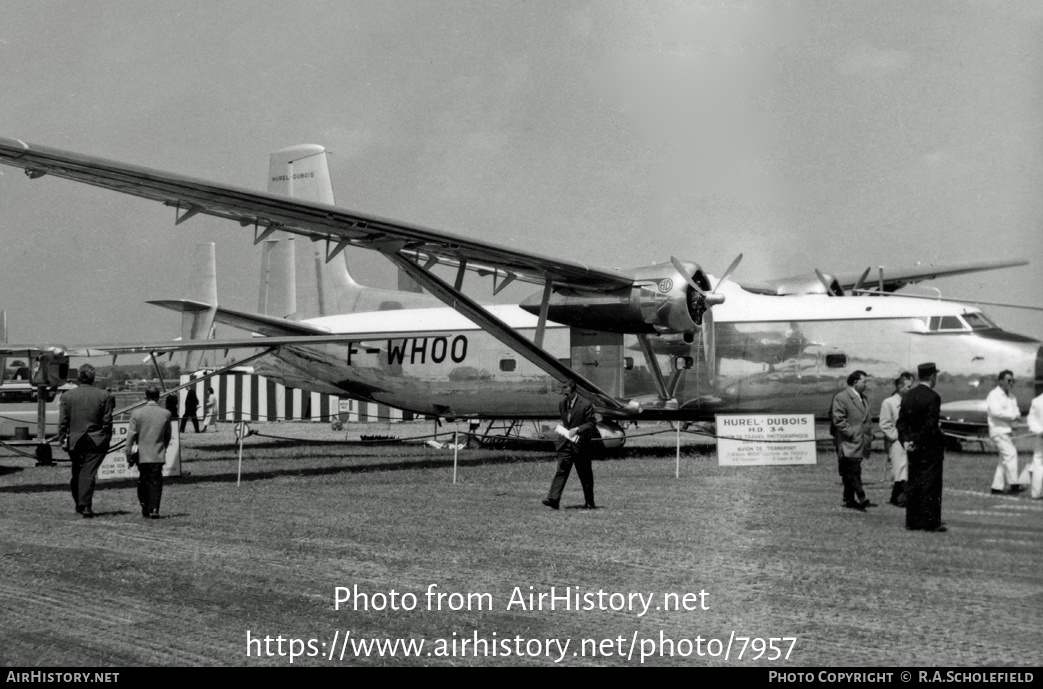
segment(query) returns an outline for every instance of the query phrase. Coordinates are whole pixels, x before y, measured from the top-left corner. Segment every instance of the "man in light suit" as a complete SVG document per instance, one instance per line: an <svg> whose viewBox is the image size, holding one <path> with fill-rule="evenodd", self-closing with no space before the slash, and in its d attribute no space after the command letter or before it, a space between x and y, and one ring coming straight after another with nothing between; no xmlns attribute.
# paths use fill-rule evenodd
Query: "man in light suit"
<svg viewBox="0 0 1043 689"><path fill-rule="evenodd" d="M553 480L547 497L541 503L555 510L559 509L560 498L574 463L582 486L585 500L584 509L595 509L590 449L590 438L596 430L596 425L593 407L588 401L577 394L575 382L570 380L562 383L561 390L563 397L559 405L561 424L569 433L570 437L560 436L556 442L558 468Z"/></svg>
<svg viewBox="0 0 1043 689"><path fill-rule="evenodd" d="M138 495L142 516L146 518L158 519L162 490L163 476L162 472L166 457L166 450L171 438L171 415L170 411L158 405L159 389L151 384L145 390L147 404L134 410L131 414L126 444L128 458L132 458L135 448L139 472Z"/></svg>
<svg viewBox="0 0 1043 689"><path fill-rule="evenodd" d="M872 419L867 398L864 394L867 384L868 374L859 370L851 373L847 379L847 387L834 396L831 406L831 421L836 434L835 439L838 458L838 469L844 485L843 495L844 507L863 510L873 504L865 497L861 475L861 462L870 455L872 436Z"/></svg>
<svg viewBox="0 0 1043 689"><path fill-rule="evenodd" d="M905 492L908 474L907 469L908 459L904 448L899 440L896 424L900 410L901 402L906 393L913 387L915 377L912 373L904 372L894 381L895 390L894 394L883 401L881 405L879 417L879 426L885 437L885 451L891 466L893 478L893 488L889 504L904 508L906 499Z"/></svg>
<svg viewBox="0 0 1043 689"><path fill-rule="evenodd" d="M906 498L906 529L943 532L947 530L941 523L941 508L943 481L944 437L939 426L941 399L933 389L937 382L938 371L934 363L925 363L918 366L918 384L907 393L902 401L897 426L900 440L904 444L908 458L908 480Z"/></svg>
<svg viewBox="0 0 1043 689"><path fill-rule="evenodd" d="M69 454L72 464L70 487L77 511L84 518L93 518L92 502L97 472L106 455L112 434L114 399L107 391L94 387L95 369L91 364L83 364L78 371L78 386L62 395L60 399L59 428L59 441Z"/></svg>
<svg viewBox="0 0 1043 689"><path fill-rule="evenodd" d="M1034 452L1031 467L1031 499L1043 499L1043 393L1032 400L1028 416L1028 425L1030 430L1035 436Z"/></svg>

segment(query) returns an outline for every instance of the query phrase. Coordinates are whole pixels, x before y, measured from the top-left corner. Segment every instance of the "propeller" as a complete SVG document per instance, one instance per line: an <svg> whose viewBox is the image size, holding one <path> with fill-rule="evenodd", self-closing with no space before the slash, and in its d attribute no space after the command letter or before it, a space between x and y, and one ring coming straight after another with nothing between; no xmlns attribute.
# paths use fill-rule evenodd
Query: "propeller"
<svg viewBox="0 0 1043 689"><path fill-rule="evenodd" d="M701 321L704 358L708 377L710 381L714 381L716 377L716 361L715 330L713 322L712 307L725 301L724 295L715 293L718 287L732 274L742 260L743 256L741 252L730 264L713 289L708 294L696 283L691 272L674 256L669 257L675 269L685 278L687 282L700 297L695 306L699 312Z"/></svg>
<svg viewBox="0 0 1043 689"><path fill-rule="evenodd" d="M835 291L833 285L830 281L817 267L814 272L819 280L825 288L825 292L827 296L843 296L842 292L838 293Z"/></svg>
<svg viewBox="0 0 1043 689"><path fill-rule="evenodd" d="M854 292L860 289L861 286L870 273L871 267L868 266L858 279L855 284L852 290ZM882 266L881 269L882 272Z"/></svg>

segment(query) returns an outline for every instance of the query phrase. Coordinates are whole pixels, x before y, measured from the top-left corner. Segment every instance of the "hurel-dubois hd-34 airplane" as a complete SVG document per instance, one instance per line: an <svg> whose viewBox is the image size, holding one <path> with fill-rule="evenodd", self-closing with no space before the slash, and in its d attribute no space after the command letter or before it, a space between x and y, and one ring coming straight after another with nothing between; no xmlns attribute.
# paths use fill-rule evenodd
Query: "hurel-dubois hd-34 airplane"
<svg viewBox="0 0 1043 689"><path fill-rule="evenodd" d="M600 413L603 433L622 434L618 421L630 419L711 420L717 413L813 413L821 416L850 372L861 369L880 382L869 391L874 410L891 391L890 379L924 361L934 361L942 372L937 389L945 401L983 400L1001 369L1013 369L1018 382L1015 392L1023 410L1043 386L1043 348L1038 340L1001 330L975 305L892 294L902 286L929 279L1025 264L1017 260L880 270L879 276L814 273L757 283L730 280L741 255L717 279L695 263L675 258L630 270L604 269L336 207L323 146L294 146L271 155L268 193L254 191L0 137L0 164L23 168L28 178L61 177L156 201L175 209L176 225L202 213L234 221L264 246L259 314L219 308L213 286L200 299L151 302L182 313L182 341L68 346L4 345L0 356L36 356L40 369L59 382L70 355L170 352L255 347L259 371L290 386L385 404L421 414L453 418L554 418L557 414L557 381L572 380ZM381 254L431 294L364 287L351 279L343 250L358 246ZM518 305L483 305L462 290L469 271L489 281L494 295L515 281L538 284L538 292ZM215 322L254 333L239 339L205 340Z"/></svg>

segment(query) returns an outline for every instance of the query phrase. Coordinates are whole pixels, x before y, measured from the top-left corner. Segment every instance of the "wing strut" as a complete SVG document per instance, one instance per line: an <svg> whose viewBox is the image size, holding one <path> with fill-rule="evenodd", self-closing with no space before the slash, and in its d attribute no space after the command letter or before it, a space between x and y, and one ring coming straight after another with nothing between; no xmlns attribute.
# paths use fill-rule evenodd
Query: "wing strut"
<svg viewBox="0 0 1043 689"><path fill-rule="evenodd" d="M534 344L480 305L433 274L426 271L405 255L397 252L385 254L391 262L404 271L434 295L471 320L532 363L558 380L573 380L584 395L602 407L612 411L626 413L629 408Z"/></svg>
<svg viewBox="0 0 1043 689"><path fill-rule="evenodd" d="M647 334L643 333L636 335L640 344L649 369L653 375L653 379L661 399L665 401L671 398L661 368L653 350Z"/></svg>
<svg viewBox="0 0 1043 689"><path fill-rule="evenodd" d="M150 352L149 357L156 373L157 378L159 381L159 386L161 394L165 394L166 393L164 380L161 369L156 358L155 352Z"/></svg>
<svg viewBox="0 0 1043 689"><path fill-rule="evenodd" d="M549 301L552 291L552 283L549 278L545 283L545 285L542 297L537 327L534 339L535 345L542 349L549 306Z"/></svg>

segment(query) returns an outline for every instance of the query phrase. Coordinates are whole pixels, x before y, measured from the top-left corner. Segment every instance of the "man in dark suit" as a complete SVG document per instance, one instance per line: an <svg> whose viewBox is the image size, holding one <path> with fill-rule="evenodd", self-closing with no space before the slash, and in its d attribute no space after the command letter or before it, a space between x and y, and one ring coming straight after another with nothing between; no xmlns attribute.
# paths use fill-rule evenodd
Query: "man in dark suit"
<svg viewBox="0 0 1043 689"><path fill-rule="evenodd" d="M574 464L582 486L585 500L584 509L595 509L590 450L590 439L597 428L593 408L589 401L577 395L575 382L570 380L562 383L561 391L563 395L559 408L562 430L566 431L568 435L561 435L556 442L558 468L551 485L548 496L541 503L557 511L564 487Z"/></svg>
<svg viewBox="0 0 1043 689"><path fill-rule="evenodd" d="M835 441L838 458L838 469L844 485L843 494L844 506L850 508L864 510L873 504L865 496L861 475L862 460L869 457L872 438L872 418L867 398L864 394L867 384L868 375L863 371L854 371L847 377L847 387L834 396L831 406L831 420L835 433Z"/></svg>
<svg viewBox="0 0 1043 689"><path fill-rule="evenodd" d="M196 415L199 405L199 401L194 387L190 387L186 395L184 415L181 418L179 431L184 434L188 421L191 420L195 432L199 434L199 423Z"/></svg>
<svg viewBox="0 0 1043 689"><path fill-rule="evenodd" d="M135 448L139 472L138 495L142 516L146 518L158 519L163 480L162 472L166 457L166 450L171 438L171 422L172 416L169 410L158 406L159 390L156 386L150 385L145 390L147 404L134 410L131 414L125 448L130 458Z"/></svg>
<svg viewBox="0 0 1043 689"><path fill-rule="evenodd" d="M91 364L83 364L78 371L78 386L62 395L60 399L59 428L59 441L69 454L72 464L70 487L77 511L85 518L93 518L92 501L97 472L107 452L112 434L114 399L107 391L94 387L95 369Z"/></svg>
<svg viewBox="0 0 1043 689"><path fill-rule="evenodd" d="M941 510L944 454L943 437L939 426L941 399L933 389L937 381L938 371L934 363L925 363L918 366L918 385L911 389L902 400L898 419L896 424L900 440L905 447L908 458L908 479L906 495L906 529L943 532L947 529L941 524Z"/></svg>

